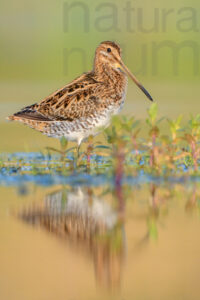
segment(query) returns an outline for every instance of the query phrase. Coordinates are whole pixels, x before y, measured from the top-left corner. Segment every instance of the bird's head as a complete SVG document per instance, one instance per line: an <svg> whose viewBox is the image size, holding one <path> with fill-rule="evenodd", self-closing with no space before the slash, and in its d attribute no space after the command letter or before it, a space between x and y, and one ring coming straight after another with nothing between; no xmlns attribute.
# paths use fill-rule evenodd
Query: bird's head
<svg viewBox="0 0 200 300"><path fill-rule="evenodd" d="M113 42L109 41L104 41L96 48L95 57L95 64L97 68L99 64L104 64L119 72L122 72L129 76L148 98L149 100L153 101L152 97L151 96L143 86L131 72L128 68L123 62L121 56L121 49L119 45Z"/></svg>

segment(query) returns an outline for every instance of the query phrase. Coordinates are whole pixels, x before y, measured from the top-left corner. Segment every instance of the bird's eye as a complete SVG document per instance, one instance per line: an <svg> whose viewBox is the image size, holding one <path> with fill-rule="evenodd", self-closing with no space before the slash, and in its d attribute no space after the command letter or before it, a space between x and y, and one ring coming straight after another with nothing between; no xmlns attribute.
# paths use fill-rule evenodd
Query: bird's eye
<svg viewBox="0 0 200 300"><path fill-rule="evenodd" d="M111 48L107 48L107 52L110 53L111 52Z"/></svg>

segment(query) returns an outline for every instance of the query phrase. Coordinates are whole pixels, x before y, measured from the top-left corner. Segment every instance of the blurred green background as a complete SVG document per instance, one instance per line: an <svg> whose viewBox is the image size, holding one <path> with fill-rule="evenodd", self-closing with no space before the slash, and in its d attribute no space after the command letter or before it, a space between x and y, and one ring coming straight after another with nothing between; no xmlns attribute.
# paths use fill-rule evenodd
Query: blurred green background
<svg viewBox="0 0 200 300"><path fill-rule="evenodd" d="M55 139L50 139L20 124L5 122L5 117L13 113L22 107L39 101L83 72L92 69L95 48L102 40L114 40L123 47L123 57L126 64L137 76L159 105L160 114L171 118L183 113L184 118L199 112L199 88L200 42L199 38L200 24L199 12L200 8L198 1L157 1L151 2L146 0L134 1L65 1L57 0L29 1L21 0L8 2L3 0L0 6L0 33L1 37L0 58L0 84L1 88L0 107L0 134L1 138L0 151L12 151L37 150L58 143ZM135 116L142 119L146 118L146 111L150 104L143 95L130 80L126 104L122 113Z"/></svg>

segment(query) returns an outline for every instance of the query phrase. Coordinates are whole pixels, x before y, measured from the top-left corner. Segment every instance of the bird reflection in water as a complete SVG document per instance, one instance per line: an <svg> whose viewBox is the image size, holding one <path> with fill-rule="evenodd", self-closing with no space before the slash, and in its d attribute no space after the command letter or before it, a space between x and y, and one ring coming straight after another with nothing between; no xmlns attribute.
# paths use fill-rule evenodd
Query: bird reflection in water
<svg viewBox="0 0 200 300"><path fill-rule="evenodd" d="M23 210L20 214L20 218L24 221L33 225L42 227L52 233L64 238L70 245L80 249L88 254L93 260L97 284L108 289L113 290L120 287L121 277L121 272L125 250L125 234L124 230L122 206L120 204L117 209L115 204L115 209L112 204L101 197L95 196L91 188L85 188L80 187L74 188L69 191L64 188L46 196L44 202L40 207L36 206Z"/></svg>

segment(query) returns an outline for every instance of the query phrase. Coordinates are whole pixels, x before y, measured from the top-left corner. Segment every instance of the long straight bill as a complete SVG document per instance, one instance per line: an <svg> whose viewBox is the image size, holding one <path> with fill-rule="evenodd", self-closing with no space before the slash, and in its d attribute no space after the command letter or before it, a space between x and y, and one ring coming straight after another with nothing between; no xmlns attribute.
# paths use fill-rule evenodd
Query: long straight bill
<svg viewBox="0 0 200 300"><path fill-rule="evenodd" d="M131 76L130 77L135 83L143 92L148 98L151 101L153 101L153 99L146 89L143 86L137 79L129 70L126 66L121 60L120 62L119 62L122 67L127 74L127 75Z"/></svg>

